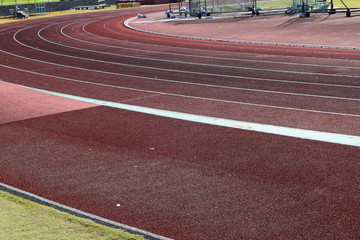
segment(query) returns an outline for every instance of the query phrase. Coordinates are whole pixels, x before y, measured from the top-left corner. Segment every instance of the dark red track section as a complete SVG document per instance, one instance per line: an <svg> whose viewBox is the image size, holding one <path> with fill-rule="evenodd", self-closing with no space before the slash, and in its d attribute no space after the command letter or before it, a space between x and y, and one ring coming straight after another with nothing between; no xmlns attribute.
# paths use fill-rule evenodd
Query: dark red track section
<svg viewBox="0 0 360 240"><path fill-rule="evenodd" d="M191 240L212 239L357 239L360 235L359 147L307 140L190 122L79 102L52 96L15 86L11 83L78 96L147 107L250 122L360 136L360 53L356 50L312 49L292 47L265 46L180 39L135 32L124 27L123 21L137 14L139 9L126 10L35 20L0 26L0 84L1 104L0 133L1 155L0 181L13 186L78 209L171 238ZM148 12L164 10L166 6L146 8Z"/></svg>

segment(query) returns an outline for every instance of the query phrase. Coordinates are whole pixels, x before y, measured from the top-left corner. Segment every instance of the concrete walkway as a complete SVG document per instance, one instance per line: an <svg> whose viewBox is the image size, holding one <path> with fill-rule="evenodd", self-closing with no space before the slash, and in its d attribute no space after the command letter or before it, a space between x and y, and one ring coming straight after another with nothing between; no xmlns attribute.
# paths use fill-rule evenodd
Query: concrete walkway
<svg viewBox="0 0 360 240"><path fill-rule="evenodd" d="M360 49L360 39L359 20L360 14L354 12L351 17L346 17L344 13L338 13L331 15L324 13L314 13L308 18L300 18L297 14L291 15L279 14L281 15L263 15L252 17L243 17L239 13L216 15L211 19L178 16L174 19L167 18L163 12L147 15L147 18L136 18L129 22L129 26L138 30L154 32L161 34L176 35L188 37L199 38L256 43L280 45L288 45L318 47L343 48Z"/></svg>

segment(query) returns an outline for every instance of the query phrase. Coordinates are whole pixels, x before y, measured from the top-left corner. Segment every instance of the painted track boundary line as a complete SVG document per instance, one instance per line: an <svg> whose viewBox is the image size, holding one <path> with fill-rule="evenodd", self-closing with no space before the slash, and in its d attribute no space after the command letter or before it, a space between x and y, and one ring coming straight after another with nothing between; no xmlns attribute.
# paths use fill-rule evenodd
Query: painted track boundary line
<svg viewBox="0 0 360 240"><path fill-rule="evenodd" d="M222 68L226 68L248 70L252 71L255 69L258 71L281 72L291 74L316 75L327 76L344 77L353 78L357 78L360 76L348 75L327 74L321 73L303 72L295 71L283 70L268 68L256 68L230 65L212 64L193 62L185 62L176 60L153 58L137 56L122 54L98 51L81 48L63 44L57 43L53 41L48 40L41 36L41 31L47 27L45 27L38 32L38 37L46 42L56 45L69 48L83 51L87 52L100 53L98 54L117 56L138 59L143 59L153 61L167 62L172 63L188 65L194 65L215 67ZM26 47L39 51L50 53L49 51L41 49L36 49L28 45L21 42L15 37L15 40L20 44ZM160 68L160 70L164 71L181 72L181 70L176 70L164 68ZM108 63L119 65L130 66L134 66L131 64L126 64L120 63L110 62ZM155 68L141 65L133 65L135 66L148 69L159 69ZM289 63L271 62L267 62L263 61L261 62L278 64L289 65ZM51 54L62 56L75 57L71 55L65 55L53 52ZM188 72L194 74L215 75L201 72ZM101 62L101 60L92 59L93 61L97 61ZM326 66L318 65L324 67L333 67L331 66ZM237 77L230 75L224 75L231 77ZM351 69L358 69L356 66ZM256 60L251 62L257 62ZM83 59L86 60L91 60L89 59ZM298 64L301 65L306 65L304 64ZM75 39L70 37L69 37L71 39ZM238 61L243 61L242 59ZM63 34L64 36L68 35Z"/></svg>
<svg viewBox="0 0 360 240"><path fill-rule="evenodd" d="M15 85L41 92L53 95L90 103L126 110L147 114L176 119L212 125L239 129L243 130L259 132L276 135L318 141L351 146L360 147L360 136L348 135L335 133L331 133L311 130L301 129L257 123L212 117L193 114L151 108L114 102L77 96L40 89L14 84Z"/></svg>
<svg viewBox="0 0 360 240"><path fill-rule="evenodd" d="M242 58L222 57L208 56L196 54L192 54L190 53L191 56L206 59L230 60L245 62L270 63L274 64L293 65L309 66L314 67L320 67L331 68L334 66L330 65L316 64L298 63L295 63L283 61L278 61L258 60L260 59L252 60ZM69 27L69 25L73 24L75 23L71 23L61 28L61 31L62 35L70 39L75 40L79 42L83 42L94 45L110 47L110 48L123 49L127 49L128 51L128 48L120 46L114 46L97 42L86 41L86 40L73 37L63 32ZM165 55L180 56L189 56L189 54L170 52L163 51L159 50L158 51L154 50L136 49L136 51L155 53L160 53ZM108 38L97 35L95 35L85 30L85 27L90 23L88 23L82 27L83 31L88 34L103 38L108 39ZM359 67L344 66L340 66L349 69L359 69ZM112 31L107 28L104 29L106 29L112 32ZM290 57L288 56L281 56L284 57ZM250 53L246 53L250 55L252 54ZM236 54L240 54L242 53L238 53Z"/></svg>
<svg viewBox="0 0 360 240"><path fill-rule="evenodd" d="M118 229L134 234L140 235L147 239L152 240L173 240L170 238L165 237L149 232L133 227L113 221L79 210L59 203L22 190L0 182L0 190L4 191L9 193L26 199L49 207L65 212L69 213L78 217L88 219L96 223L104 225L109 227Z"/></svg>
<svg viewBox="0 0 360 240"><path fill-rule="evenodd" d="M342 77L355 78L359 78L359 76L353 75L346 75L326 74L318 73L293 71L272 69L270 68L257 68L245 67L231 66L216 64L211 64L192 62L185 62L174 60L167 60L151 58L134 56L122 54L107 53L98 51L85 49L67 45L57 43L46 39L42 37L40 33L44 28L38 32L38 37L46 42L56 45L69 48L83 51L88 52L100 53L106 55L120 56L129 58L140 59L144 59L152 61L157 61L183 64L186 65L197 65L214 67L225 68L232 68L246 70L254 71L256 68L256 71L261 71L278 72L290 74L315 75L327 76ZM25 47L50 54L78 59L89 61L100 62L100 63L104 62L115 65L126 66L133 66L141 68L156 70L168 71L173 72L184 72L183 70L176 70L168 68L148 67L150 66L136 65L123 63L111 62L101 60L85 58L76 56L52 52L42 49L38 49L19 41L15 36L20 32L24 30L22 29L14 33L13 39L19 44ZM200 72L196 72L184 71L187 73L209 75L215 75L213 74ZM231 77L235 77L237 76L225 75Z"/></svg>
<svg viewBox="0 0 360 240"><path fill-rule="evenodd" d="M290 95L310 97L325 98L343 100L355 101L359 101L359 99L350 98L346 98L327 96L307 94L295 93L290 93L278 91L260 90L248 88L237 88L220 86L195 83L181 82L181 83L195 85L212 87L221 88L235 89L236 90L251 91L268 93L279 94ZM35 49L35 48L24 44L20 42L16 39L16 33L14 36L14 40L20 44L26 47L40 51L50 53L56 55L78 59L103 63L106 61L73 56L48 51L44 50ZM125 74L116 74L108 72L103 72L109 74L120 75L130 77L140 77L144 79L150 79L150 78ZM112 63L110 64L118 65L133 66L145 68L153 69L153 67L140 66L128 64ZM180 82L172 80L164 79L157 79L151 78L154 81L160 81L176 83L180 83ZM341 75L332 75L335 76L348 77L354 78L359 76ZM213 74L205 73L191 72L186 73L200 74L209 75L215 75ZM171 71L182 72L180 70L163 69L163 71ZM15 56L21 56L14 54L8 52L2 51L3 52ZM353 87L358 88L358 86L350 86L344 85L343 87ZM58 45L64 46L66 45L52 43ZM96 71L92 70L88 69L88 71ZM233 77L240 78L235 76L228 76ZM29 59L25 57L21 58ZM42 60L37 62L43 62ZM51 64L49 61L47 64ZM248 79L254 79L253 77ZM314 74L312 73L306 73L309 74ZM73 46L69 48L74 48ZM226 75L223 77L227 77ZM263 80L267 81L266 79ZM66 66L69 67L71 66ZM246 69L248 68L243 68ZM329 74L324 74L327 75Z"/></svg>

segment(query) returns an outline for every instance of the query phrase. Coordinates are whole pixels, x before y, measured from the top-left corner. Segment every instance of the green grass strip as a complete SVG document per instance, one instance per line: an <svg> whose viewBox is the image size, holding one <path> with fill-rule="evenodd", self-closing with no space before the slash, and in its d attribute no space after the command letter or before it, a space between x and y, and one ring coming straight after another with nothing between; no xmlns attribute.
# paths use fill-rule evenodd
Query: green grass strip
<svg viewBox="0 0 360 240"><path fill-rule="evenodd" d="M10 194L0 190L0 239L5 240L17 240L22 239L33 240L41 239L64 240L89 240L93 239L100 240L144 240L143 237L125 232L98 224L86 219L80 218L54 209Z"/></svg>

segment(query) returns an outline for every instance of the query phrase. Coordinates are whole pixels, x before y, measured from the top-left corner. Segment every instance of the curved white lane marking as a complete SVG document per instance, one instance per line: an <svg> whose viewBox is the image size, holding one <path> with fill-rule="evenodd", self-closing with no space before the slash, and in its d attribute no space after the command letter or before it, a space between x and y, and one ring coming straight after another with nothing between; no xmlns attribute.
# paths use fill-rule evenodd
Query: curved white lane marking
<svg viewBox="0 0 360 240"><path fill-rule="evenodd" d="M232 103L236 104L249 105L253 106L270 108L279 109L283 109L295 111L300 111L318 113L325 114L338 115L354 117L359 117L360 115L354 114L340 113L330 112L315 110L308 109L292 108L276 106L260 104L255 104L243 102L240 102L224 100L208 98L199 97L193 96L183 95L168 93L160 92L156 92L156 93L169 95L170 96L174 96L205 100L221 102ZM14 54L0 50L2 52L15 56L22 58L40 62L53 65L66 67L81 70L85 70L85 69L69 66L67 66L59 64L55 64L38 60L26 58L25 57ZM151 91L147 90L128 88L110 85L106 85L109 87L119 88L132 90L137 91L149 92L153 93L156 91ZM101 73L105 73L113 75L119 75L131 77L135 77L134 76L128 75L111 73L87 69L87 71L91 71ZM101 84L82 81L80 81L83 83L100 85ZM72 79L68 79L66 80L81 82L73 79ZM40 74L34 72L28 71L24 71L35 74ZM154 78L141 77L144 79L152 79ZM5 67L9 68L9 66L2 65ZM46 75L52 77L57 77L55 76L54 76ZM61 77L58 79L66 79ZM358 99L355 100L358 101Z"/></svg>
<svg viewBox="0 0 360 240"><path fill-rule="evenodd" d="M26 88L58 96L80 101L116 108L164 117L200 123L213 125L234 128L278 135L291 137L325 142L346 145L360 147L360 137L356 136L309 130L286 127L256 123L241 121L205 116L158 109L151 108L132 105L95 99L77 96L28 87L24 87Z"/></svg>
<svg viewBox="0 0 360 240"><path fill-rule="evenodd" d="M176 60L168 59L163 59L146 57L140 56L142 57L129 55L110 53L106 53L98 51L75 47L57 43L46 39L41 36L41 31L47 27L44 27L38 31L38 37L44 41L54 44L59 46L66 47L78 50L93 52L101 54L113 55L118 56L137 59L155 61L166 62L187 65L191 65L212 67L225 68L247 70L253 71L270 72L283 73L288 74L311 75L320 76L337 77L360 78L360 76L356 75L350 75L321 73L307 72L297 71L283 70L268 68L259 68L239 66L232 66L215 64L211 64L196 62L191 62L189 61L185 62ZM45 52L50 53L56 55L64 55L57 53L48 51L40 49L36 49L19 41L16 37L17 34L24 30L21 30L14 34L14 40L18 42L19 44L29 48L32 48L36 50ZM149 67L141 65L136 65L137 67L169 71L181 72L180 70L176 70L165 68ZM118 65L135 66L130 64L124 64L107 61L109 63ZM86 60L101 61L99 60L91 59L83 58ZM63 56L73 57L74 56L68 55ZM189 72L192 73L197 73L195 72Z"/></svg>
<svg viewBox="0 0 360 240"><path fill-rule="evenodd" d="M360 99L354 98L338 97L322 95L310 94L306 94L287 92L266 90L247 88L229 87L218 85L205 84L173 80L156 78L148 78L149 80L158 81L169 82L181 84L194 85L210 87L219 88L223 88L237 90L258 92L265 93L277 94L297 96L320 98L352 101L360 101ZM23 46L34 50L43 52L64 57L83 60L109 64L125 66L157 70L174 72L187 74L191 73L192 74L200 74L214 76L221 76L217 74L204 73L200 73L188 71L170 69L166 69L154 67L150 67L130 64L112 62L81 57L63 54L49 51L36 48L25 44L19 41L16 37L17 34L24 30L20 30L14 34L13 39L19 44ZM135 75L121 74L117 75L124 75L132 77L140 77L142 76ZM3 52L16 56L18 56L25 59L27 57L24 57L0 50ZM356 78L354 76L331 75L334 76L338 76ZM113 74L113 73L101 71L101 72L109 74ZM97 71L90 69L85 69L88 71ZM68 68L72 68L71 66L63 65ZM39 61L35 59L31 59L34 61ZM230 77L225 75L222 77ZM48 64L52 64L49 61ZM55 65L61 65L60 63Z"/></svg>
<svg viewBox="0 0 360 240"><path fill-rule="evenodd" d="M172 93L147 90L135 88L125 87L107 84L94 82L89 82L81 80L74 79L63 77L56 76L35 72L4 65L0 63L0 67L4 67L6 68L24 72L37 75L69 81L74 82L92 85L102 86L112 88L122 89L141 92L146 92L146 93L162 95L178 97L187 98L191 99L202 100L225 103L236 104L251 106L266 108L278 109L294 111L307 112L323 114L342 116L353 117L360 117L360 114L355 114L335 112L324 111L318 110L306 109L287 107L253 103L219 99L202 97L193 96L189 95L185 95ZM83 69L73 67L76 69L82 70Z"/></svg>
<svg viewBox="0 0 360 240"><path fill-rule="evenodd" d="M202 54L195 54L192 52L183 53L173 52L161 51L165 46L157 47L158 50L136 49L137 52L147 52L166 55L175 56L183 56L187 57L192 56L197 58L222 60L233 61L249 62L274 64L287 65L304 66L313 67L334 68L334 65L330 65L311 63L312 64L307 63L289 62L276 61L272 61L256 59L246 59L238 57L225 57L207 56L208 50L193 49L202 52ZM103 46L110 48L122 49L129 50L129 48L120 46L101 43L89 41L82 39L76 38L65 33L64 29L68 28L70 25L74 25L76 23L71 23L61 27L60 31L64 36L70 39L94 45ZM347 69L360 69L360 67L351 66L345 65L343 66L341 65L342 68ZM235 52L237 53L230 53L233 55L237 54L246 55L269 55L267 54L259 54L241 53ZM83 31L88 34L93 35L100 38L110 39L89 33L83 27ZM125 43L129 41L118 40ZM275 55L278 57L285 57L283 56ZM152 46L154 44L146 44ZM183 51L188 50L187 48ZM134 43L133 41L129 43ZM115 39L111 39L112 41ZM353 60L357 62L359 61Z"/></svg>

